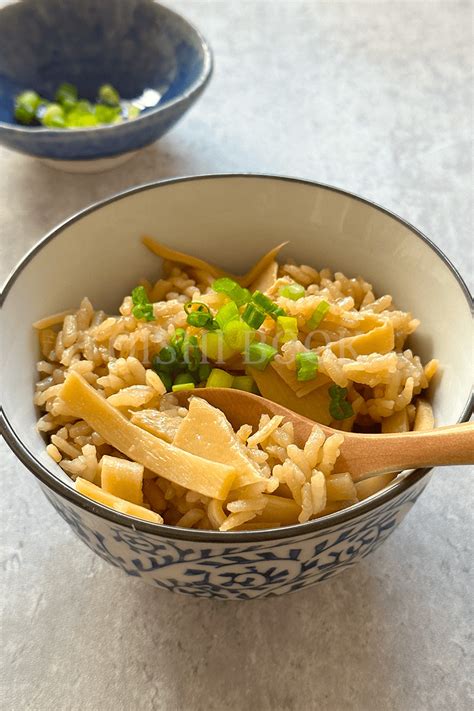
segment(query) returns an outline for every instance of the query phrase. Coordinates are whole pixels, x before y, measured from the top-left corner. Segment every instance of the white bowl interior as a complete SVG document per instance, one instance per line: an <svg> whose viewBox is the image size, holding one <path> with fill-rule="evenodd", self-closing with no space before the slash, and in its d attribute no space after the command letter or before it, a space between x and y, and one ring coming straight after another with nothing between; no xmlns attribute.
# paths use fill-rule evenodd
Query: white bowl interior
<svg viewBox="0 0 474 711"><path fill-rule="evenodd" d="M38 353L37 335L30 326L34 320L77 305L86 294L95 306L113 314L141 276L156 280L160 272L160 261L141 245L140 236L148 233L168 245L208 259L235 272L244 271L268 249L289 239L284 255L319 268L327 266L352 276L361 275L373 283L377 295L392 294L398 308L410 311L422 322L410 345L424 361L436 356L442 365L431 390L437 425L456 422L466 406L471 385L470 354L471 315L466 296L452 271L432 248L399 220L354 197L330 189L298 181L250 176L219 176L166 183L123 196L88 213L64 226L24 266L7 294L2 311L4 359L3 378L3 406L7 418L29 451L62 481L70 481L44 452L44 441L35 429L37 416L32 401Z"/></svg>

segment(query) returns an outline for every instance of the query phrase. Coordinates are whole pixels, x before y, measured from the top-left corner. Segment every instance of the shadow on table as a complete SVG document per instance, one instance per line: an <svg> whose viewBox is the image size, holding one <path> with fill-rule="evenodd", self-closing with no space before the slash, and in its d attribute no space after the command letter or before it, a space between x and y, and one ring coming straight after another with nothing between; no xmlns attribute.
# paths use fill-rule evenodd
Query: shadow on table
<svg viewBox="0 0 474 711"><path fill-rule="evenodd" d="M64 217L83 208L92 202L100 200L135 186L158 180L179 176L209 172L216 172L227 168L205 151L199 151L199 145L181 143L176 137L171 136L143 149L126 163L112 170L99 173L69 173L44 165L41 161L18 155L16 163L9 169L16 184L18 201L24 200L28 208L29 217L40 223L46 211L51 214L53 220L58 221L58 212L63 212Z"/></svg>

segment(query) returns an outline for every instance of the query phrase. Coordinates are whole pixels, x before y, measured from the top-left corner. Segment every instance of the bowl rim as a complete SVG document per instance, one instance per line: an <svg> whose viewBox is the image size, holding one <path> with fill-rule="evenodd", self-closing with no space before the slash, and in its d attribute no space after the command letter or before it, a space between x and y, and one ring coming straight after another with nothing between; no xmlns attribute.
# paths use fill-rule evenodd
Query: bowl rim
<svg viewBox="0 0 474 711"><path fill-rule="evenodd" d="M224 532L174 527L170 525L152 523L115 511L84 496L50 472L23 443L11 424L1 404L0 406L0 430L6 442L20 461L46 486L62 498L84 510L108 521L134 531L141 532L163 538L208 543L247 543L285 539L315 533L352 520L371 512L411 488L431 471L431 467L412 470L400 478L395 479L390 485L363 501L318 519L279 528L239 532ZM288 176L249 172L245 173L224 173L184 176L150 182L115 194L105 199L94 203L72 215L50 231L32 247L14 268L6 280L0 296L0 307L4 303L11 288L23 270L40 250L75 222L109 204L140 192L176 184L194 181L246 178L281 181L310 186L347 196L387 215L409 229L413 234L435 252L453 274L467 301L472 314L473 310L472 298L465 282L457 270L440 248L419 230L402 218L374 202L342 189L315 181ZM468 421L473 409L474 396L472 389L457 422Z"/></svg>
<svg viewBox="0 0 474 711"><path fill-rule="evenodd" d="M65 128L50 128L43 126L24 126L0 120L0 129L12 133L48 136L59 136L72 135L77 136L93 132L106 130L118 132L126 126L148 119L164 110L178 105L190 99L207 85L212 75L214 67L213 53L209 43L197 27L181 14L161 3L155 2L153 4L162 9L167 13L177 18L193 32L198 39L203 56L203 65L199 75L184 92L177 97L162 104L158 103L155 107L151 107L132 120L117 124L106 124L95 126L64 129ZM96 160L92 158L88 160Z"/></svg>

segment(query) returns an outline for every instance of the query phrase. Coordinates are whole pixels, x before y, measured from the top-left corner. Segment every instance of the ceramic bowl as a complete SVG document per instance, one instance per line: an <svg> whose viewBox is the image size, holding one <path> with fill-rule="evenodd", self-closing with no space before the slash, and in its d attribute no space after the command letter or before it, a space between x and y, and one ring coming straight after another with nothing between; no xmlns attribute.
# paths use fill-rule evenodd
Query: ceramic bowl
<svg viewBox="0 0 474 711"><path fill-rule="evenodd" d="M411 344L425 361L436 355L442 366L431 396L439 426L467 419L471 404L470 352L465 346L471 323L469 294L459 275L437 247L412 226L376 205L346 192L307 181L266 176L224 175L171 180L140 187L95 205L66 221L37 244L12 273L4 291L3 326L9 345L3 367L5 377L2 421L5 439L22 462L36 476L46 497L82 540L100 556L125 572L156 586L194 596L209 596L225 599L251 599L303 589L347 569L377 548L394 531L429 481L427 468L403 474L383 491L343 511L307 523L269 531L225 533L181 529L144 522L110 510L78 494L66 474L45 454L45 443L34 427L37 417L32 401L38 352L37 341L30 324L41 317L76 305L87 294L95 306L113 313L141 275L156 280L161 265L140 243L140 234L152 234L173 247L215 260L233 272L243 272L272 246L290 239L286 254L299 262L341 270L349 275L363 274L380 294L391 293L401 309L414 312L422 323Z"/></svg>
<svg viewBox="0 0 474 711"><path fill-rule="evenodd" d="M0 143L11 149L46 160L51 166L74 172L94 172L113 167L128 159L139 149L152 143L172 127L197 99L210 79L212 68L211 49L198 31L178 14L150 0L82 0L78 3L67 0L17 0L0 9ZM64 80L77 85L80 96L94 101L100 84L112 83L124 99L140 97L146 88L157 91L158 103L142 112L138 118L120 124L78 129L56 129L20 126L14 119L14 97L23 90L32 89L51 100L57 87Z"/></svg>

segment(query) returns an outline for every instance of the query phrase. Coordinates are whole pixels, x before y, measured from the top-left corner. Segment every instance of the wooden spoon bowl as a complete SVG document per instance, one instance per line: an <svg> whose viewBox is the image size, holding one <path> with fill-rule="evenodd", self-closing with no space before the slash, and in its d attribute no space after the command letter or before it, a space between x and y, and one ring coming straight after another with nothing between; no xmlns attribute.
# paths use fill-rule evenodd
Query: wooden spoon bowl
<svg viewBox="0 0 474 711"><path fill-rule="evenodd" d="M344 432L344 439L333 473L350 472L355 482L386 473L421 467L430 467L444 465L474 464L474 422L442 427L427 431L384 434L364 434ZM245 423L257 428L263 413L271 416L282 415L294 425L295 443L300 447L304 445L316 423L312 420L258 395L243 391L226 388L200 388L193 390L175 393L179 403L185 406L191 396L199 396L225 413L233 428L237 429ZM340 431L318 423L318 425L328 436Z"/></svg>

